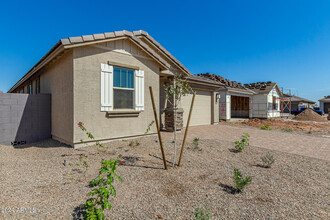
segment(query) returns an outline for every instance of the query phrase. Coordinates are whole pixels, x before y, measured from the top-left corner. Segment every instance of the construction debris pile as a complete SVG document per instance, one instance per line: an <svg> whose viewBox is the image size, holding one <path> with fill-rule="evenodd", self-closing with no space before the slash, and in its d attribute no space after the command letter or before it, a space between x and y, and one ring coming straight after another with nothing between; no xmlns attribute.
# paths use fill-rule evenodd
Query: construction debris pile
<svg viewBox="0 0 330 220"><path fill-rule="evenodd" d="M214 74L207 73L203 73L201 74L197 74L197 76L198 76L210 79L221 83L228 87L235 88L245 89L244 88L244 86L240 83L235 82L237 81L231 81L227 79L224 78L224 77Z"/></svg>
<svg viewBox="0 0 330 220"><path fill-rule="evenodd" d="M323 122L327 122L327 119L321 116L317 113L315 112L311 109L306 109L295 117L294 116L294 120L303 121L310 121Z"/></svg>
<svg viewBox="0 0 330 220"><path fill-rule="evenodd" d="M249 89L256 89L265 90L267 86L271 86L272 84L272 82L270 81L266 82L260 82L248 84L244 84L245 87Z"/></svg>

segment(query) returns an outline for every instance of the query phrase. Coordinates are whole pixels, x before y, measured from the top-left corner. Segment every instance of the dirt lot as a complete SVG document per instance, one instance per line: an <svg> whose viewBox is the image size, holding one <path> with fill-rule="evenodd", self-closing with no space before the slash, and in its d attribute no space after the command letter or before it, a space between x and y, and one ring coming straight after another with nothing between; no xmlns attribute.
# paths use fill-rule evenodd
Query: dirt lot
<svg viewBox="0 0 330 220"><path fill-rule="evenodd" d="M290 127L293 131L304 132L310 132L310 131L315 134L326 134L324 135L330 134L330 122L322 122L302 121L298 121L290 119L278 118L274 118L270 119L252 119L244 121L228 122L223 121L220 123L225 124L230 124L248 126L260 128L260 127L265 125L268 124L270 125L271 129L282 130L290 129Z"/></svg>
<svg viewBox="0 0 330 220"><path fill-rule="evenodd" d="M88 147L77 151L51 140L43 142L21 149L5 146L0 146L0 188L1 192L0 205L3 211L0 215L0 219L69 219L80 214L77 207L86 201L88 190L88 181L97 176L97 171L100 159L109 159L122 153L125 164L118 168L118 173L124 180L115 184L117 191L117 197L111 200L114 209L107 213L107 218L114 219L155 219L155 215L159 215L165 219L191 219L195 208L203 204L208 204L212 209L212 219L329 219L328 189L330 161L317 159L275 151L271 151L277 160L271 169L261 167L260 156L271 150L250 146L242 153L231 152L235 143L226 141L203 139L201 137L199 146L202 150L194 150L190 140L183 159L183 166L179 168L171 168L167 171L163 170L156 135L138 139L140 146L130 147L128 142L119 141L110 143L106 152L100 152L97 147ZM248 185L244 193L238 194L232 194L233 180L233 168L239 168L243 174L252 177L252 183ZM76 166L80 154L85 154L90 167L86 174L86 181L81 167ZM35 208L35 213L26 213L8 212L3 208L22 208ZM169 138L164 138L166 147L167 159L171 159L171 143Z"/></svg>

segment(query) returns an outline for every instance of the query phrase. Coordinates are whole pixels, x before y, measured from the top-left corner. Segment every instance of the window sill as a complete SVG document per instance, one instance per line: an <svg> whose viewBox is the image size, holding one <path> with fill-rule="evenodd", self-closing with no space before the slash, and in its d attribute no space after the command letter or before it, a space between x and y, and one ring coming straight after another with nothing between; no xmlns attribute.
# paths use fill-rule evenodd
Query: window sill
<svg viewBox="0 0 330 220"><path fill-rule="evenodd" d="M115 117L136 117L143 111L127 110L117 110L113 111L109 111L106 113L108 118Z"/></svg>

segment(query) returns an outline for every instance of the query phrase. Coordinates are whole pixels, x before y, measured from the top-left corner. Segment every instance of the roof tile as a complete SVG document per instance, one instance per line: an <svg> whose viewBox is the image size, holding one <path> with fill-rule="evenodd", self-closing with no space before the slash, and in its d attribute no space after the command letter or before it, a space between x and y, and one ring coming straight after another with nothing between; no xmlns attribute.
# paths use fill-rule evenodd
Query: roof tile
<svg viewBox="0 0 330 220"><path fill-rule="evenodd" d="M82 37L84 42L93 41L94 39L93 35L83 35Z"/></svg>
<svg viewBox="0 0 330 220"><path fill-rule="evenodd" d="M67 38L65 39L61 39L61 43L64 45L68 45L71 44L69 39Z"/></svg>
<svg viewBox="0 0 330 220"><path fill-rule="evenodd" d="M132 37L133 35L133 33L129 31L125 30L123 30L123 33L124 35Z"/></svg>
<svg viewBox="0 0 330 220"><path fill-rule="evenodd" d="M105 39L105 35L103 33L101 34L93 34L94 39L96 40L100 40Z"/></svg>
<svg viewBox="0 0 330 220"><path fill-rule="evenodd" d="M72 45L73 44L78 43L82 43L83 41L82 37L80 36L78 37L69 37L69 39Z"/></svg>
<svg viewBox="0 0 330 220"><path fill-rule="evenodd" d="M115 37L115 33L113 32L106 32L108 33L104 33L106 39L107 38L114 38Z"/></svg>
<svg viewBox="0 0 330 220"><path fill-rule="evenodd" d="M122 31L115 31L114 33L116 37L119 37L124 36L124 32Z"/></svg>

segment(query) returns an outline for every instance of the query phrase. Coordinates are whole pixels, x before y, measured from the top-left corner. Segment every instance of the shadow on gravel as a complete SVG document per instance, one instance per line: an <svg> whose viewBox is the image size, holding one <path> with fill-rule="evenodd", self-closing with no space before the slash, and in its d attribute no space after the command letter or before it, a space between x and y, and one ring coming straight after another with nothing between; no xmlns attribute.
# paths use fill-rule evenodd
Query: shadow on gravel
<svg viewBox="0 0 330 220"><path fill-rule="evenodd" d="M124 163L124 164L121 165L123 166L140 167L140 168L157 169L161 169L163 168L153 167L152 167L144 165L136 165L137 160L138 161L141 161L140 157L128 156L123 156L122 159Z"/></svg>
<svg viewBox="0 0 330 220"><path fill-rule="evenodd" d="M257 164L253 165L253 166L266 169L269 169L270 167L264 165Z"/></svg>
<svg viewBox="0 0 330 220"><path fill-rule="evenodd" d="M75 207L73 211L72 216L73 220L81 220L85 219L85 217L87 213L86 214L86 209L82 206L84 205L80 205L76 207Z"/></svg>
<svg viewBox="0 0 330 220"><path fill-rule="evenodd" d="M149 156L150 156L163 161L163 158L161 158L157 156L149 154ZM173 162L166 160L166 162L172 165L173 165L173 164ZM174 164L176 166L178 165L176 164Z"/></svg>
<svg viewBox="0 0 330 220"><path fill-rule="evenodd" d="M137 167L141 168L154 169L164 170L163 169L163 168L154 167L139 165L137 165L133 164L135 165L129 164L122 164L124 165L120 165L123 166Z"/></svg>
<svg viewBox="0 0 330 220"><path fill-rule="evenodd" d="M230 152L234 153L238 153L241 152L235 149L229 149Z"/></svg>
<svg viewBox="0 0 330 220"><path fill-rule="evenodd" d="M48 139L43 141L27 144L19 145L12 146L17 149L22 149L34 147L39 148L69 148L74 149L70 146L52 139Z"/></svg>
<svg viewBox="0 0 330 220"><path fill-rule="evenodd" d="M224 191L230 194L234 194L238 193L236 189L236 188L233 187L226 184L219 183L219 186L222 187Z"/></svg>

